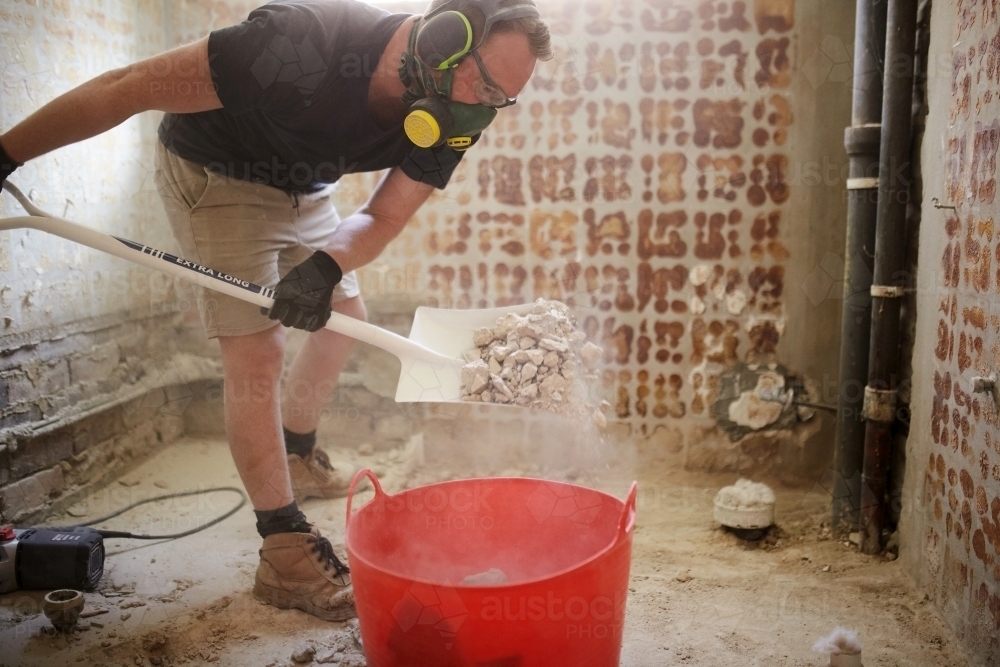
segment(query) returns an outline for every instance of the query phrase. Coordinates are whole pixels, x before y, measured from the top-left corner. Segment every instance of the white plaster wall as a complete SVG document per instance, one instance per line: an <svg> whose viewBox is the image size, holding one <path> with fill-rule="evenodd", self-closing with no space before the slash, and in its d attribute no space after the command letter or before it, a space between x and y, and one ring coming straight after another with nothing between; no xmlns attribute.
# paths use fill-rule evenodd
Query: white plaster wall
<svg viewBox="0 0 1000 667"><path fill-rule="evenodd" d="M158 52L164 48L164 5L156 0L3 0L0 6L0 132L5 131L50 100L97 75ZM32 332L126 312L172 307L171 282L145 270L40 232L23 230L0 234L0 341ZM153 183L153 143L160 113L149 112L133 118L105 134L28 162L9 179L45 210L99 230L166 249L174 246ZM23 215L23 211L8 194L0 198L0 216Z"/></svg>

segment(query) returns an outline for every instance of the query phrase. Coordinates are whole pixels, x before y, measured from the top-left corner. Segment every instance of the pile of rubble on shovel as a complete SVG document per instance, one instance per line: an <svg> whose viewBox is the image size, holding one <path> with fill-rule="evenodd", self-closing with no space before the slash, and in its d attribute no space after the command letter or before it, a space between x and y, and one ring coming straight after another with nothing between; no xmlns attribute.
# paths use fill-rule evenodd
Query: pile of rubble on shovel
<svg viewBox="0 0 1000 667"><path fill-rule="evenodd" d="M538 299L529 314L523 316L511 313L503 315L492 328L477 329L474 334L475 349L466 354L470 361L462 369L463 400L515 405L546 410L569 416L591 414L600 427L605 425L605 417L588 399L587 387L597 381L597 367L603 355L601 348L586 340L586 334L578 330L567 306L559 302Z"/></svg>

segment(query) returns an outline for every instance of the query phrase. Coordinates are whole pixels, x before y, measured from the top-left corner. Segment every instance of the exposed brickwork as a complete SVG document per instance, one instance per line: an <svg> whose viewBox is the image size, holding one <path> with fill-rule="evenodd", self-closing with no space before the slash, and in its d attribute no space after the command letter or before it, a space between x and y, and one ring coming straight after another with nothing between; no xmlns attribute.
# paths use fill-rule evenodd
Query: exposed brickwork
<svg viewBox="0 0 1000 667"><path fill-rule="evenodd" d="M129 462L177 439L184 431L184 414L168 414L155 407L160 402L155 398L164 394L164 389L157 389L125 403L105 409L77 422L68 424L44 436L19 440L14 444L7 444L0 455L0 522L23 522L37 519L51 509L54 502L64 506L94 486L99 486L118 476ZM167 388L171 392L190 392L187 385Z"/></svg>
<svg viewBox="0 0 1000 667"><path fill-rule="evenodd" d="M1000 289L1000 238L995 231L997 147L1000 143L1000 68L1000 22L995 1L963 0L957 3L933 3L928 85L929 114L922 156L925 191L950 208L936 209L931 201L924 201L920 239L917 352L914 357L913 425L907 445L906 493L903 508L903 556L940 611L958 635L973 664L997 665L1000 654L1000 416L990 394L973 393L972 376L994 374L1000 364L1000 312L996 306Z"/></svg>
<svg viewBox="0 0 1000 667"><path fill-rule="evenodd" d="M50 500L61 495L65 487L65 480L62 468L57 465L51 468L34 474L11 484L0 487L0 516L4 522L11 521L43 506Z"/></svg>
<svg viewBox="0 0 1000 667"><path fill-rule="evenodd" d="M216 365L206 359L200 364L191 352L214 353L198 330L181 315L171 314L135 319L112 326L91 327L50 340L33 340L0 352L0 482L4 503L0 516L5 521L19 521L42 514L53 502L67 502L85 489L112 478L130 460L178 437L183 431L184 415L193 395L188 383L219 374Z"/></svg>

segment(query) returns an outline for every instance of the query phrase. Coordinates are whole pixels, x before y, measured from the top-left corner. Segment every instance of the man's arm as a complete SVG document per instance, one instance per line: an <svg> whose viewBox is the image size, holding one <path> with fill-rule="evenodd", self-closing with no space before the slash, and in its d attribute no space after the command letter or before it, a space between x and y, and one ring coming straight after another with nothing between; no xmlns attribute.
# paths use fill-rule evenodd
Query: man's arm
<svg viewBox="0 0 1000 667"><path fill-rule="evenodd" d="M222 105L215 91L208 64L208 37L131 65L105 73L73 89L50 102L0 137L0 143L12 159L22 163L63 146L98 135L118 125L137 113L149 110L183 113L190 113L220 108Z"/></svg>
<svg viewBox="0 0 1000 667"><path fill-rule="evenodd" d="M346 273L372 262L402 230L410 218L429 196L434 186L411 180L400 168L394 168L382 179L369 199L357 212L345 218L335 230L328 245L294 268L280 280L275 289L274 303L270 309L261 308L262 313L286 326L315 331L324 326L331 315L331 298L335 287Z"/></svg>
<svg viewBox="0 0 1000 667"><path fill-rule="evenodd" d="M325 252L333 257L344 273L365 265L377 258L392 239L400 233L408 221L428 198L434 189L431 185L413 181L398 168L393 168L381 181L367 202L355 213L345 218L333 234Z"/></svg>

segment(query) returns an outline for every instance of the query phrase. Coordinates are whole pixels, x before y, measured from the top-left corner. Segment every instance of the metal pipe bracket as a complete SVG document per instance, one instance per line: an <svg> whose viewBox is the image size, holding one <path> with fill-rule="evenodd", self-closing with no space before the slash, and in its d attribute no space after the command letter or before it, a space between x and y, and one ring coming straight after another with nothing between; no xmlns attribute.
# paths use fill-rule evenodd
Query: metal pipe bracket
<svg viewBox="0 0 1000 667"><path fill-rule="evenodd" d="M881 123L872 123L845 127L845 149L849 156L878 156L881 142Z"/></svg>
<svg viewBox="0 0 1000 667"><path fill-rule="evenodd" d="M885 298L902 298L905 292L905 288L901 286L885 285L871 285L870 292L872 297Z"/></svg>
<svg viewBox="0 0 1000 667"><path fill-rule="evenodd" d="M879 189L879 177L875 177L868 177L848 178L846 184L846 189L851 190Z"/></svg>
<svg viewBox="0 0 1000 667"><path fill-rule="evenodd" d="M887 423L892 423L896 420L897 390L878 390L866 385L864 396L862 415L866 420Z"/></svg>

